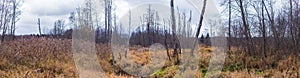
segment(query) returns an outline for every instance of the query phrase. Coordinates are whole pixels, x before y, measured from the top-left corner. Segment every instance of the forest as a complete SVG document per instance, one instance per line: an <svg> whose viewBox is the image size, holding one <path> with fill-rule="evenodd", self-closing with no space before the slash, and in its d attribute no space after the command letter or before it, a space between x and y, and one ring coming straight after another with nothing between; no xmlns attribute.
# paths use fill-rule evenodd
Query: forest
<svg viewBox="0 0 300 78"><path fill-rule="evenodd" d="M22 15L24 11L22 7L26 0L2 0L0 3L0 72L0 78L37 78L41 77L48 78L107 78L180 78L194 78L210 77L233 78L300 78L300 47L300 11L300 0L188 0L184 1L174 0L169 0L165 1L159 0L147 0L137 1L127 0L127 3L135 3L139 2L142 4L134 5L130 4L132 7L117 7L124 3L117 2L126 0L85 0L71 12L68 12L68 18L58 18L48 30L44 30L43 19L39 18L33 19L37 22L31 22L35 25L30 29L37 29L37 33L17 35L20 25L19 21L23 19ZM126 9L129 11L122 12L118 9Z"/></svg>

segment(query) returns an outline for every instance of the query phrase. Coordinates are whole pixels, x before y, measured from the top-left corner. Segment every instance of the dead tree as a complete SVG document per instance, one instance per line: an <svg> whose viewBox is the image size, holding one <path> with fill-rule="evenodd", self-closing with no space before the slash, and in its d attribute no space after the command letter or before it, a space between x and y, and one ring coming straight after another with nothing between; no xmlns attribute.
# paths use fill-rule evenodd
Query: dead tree
<svg viewBox="0 0 300 78"><path fill-rule="evenodd" d="M265 22L264 9L263 4L264 6L264 0L261 0L261 17L262 15L261 20L262 34L263 39L262 40L262 47L261 45L262 49L262 57L264 58L263 61L265 64L266 62L265 58L267 57L266 54L267 56L266 52L266 27Z"/></svg>
<svg viewBox="0 0 300 78"><path fill-rule="evenodd" d="M198 43L197 42L199 36L201 28L203 24L204 16L206 9L207 0L203 0L205 1L202 3L204 3L202 9L200 17L200 19L197 30L195 37L196 38L198 38L196 39L195 39L194 43L192 44L194 44L191 50L191 54L189 55L194 56L194 51Z"/></svg>
<svg viewBox="0 0 300 78"><path fill-rule="evenodd" d="M241 12L242 20L244 29L244 33L243 31L245 38L246 36L246 45L247 51L245 52L247 52L251 55L252 55L251 46L251 38L249 26L247 23L247 19L245 10L243 2L243 0L238 0L237 3Z"/></svg>
<svg viewBox="0 0 300 78"><path fill-rule="evenodd" d="M105 16L105 40L106 42L110 42L112 31L112 0L105 0L105 10L104 8L105 14L104 12Z"/></svg>
<svg viewBox="0 0 300 78"><path fill-rule="evenodd" d="M187 31L186 29L187 33L187 34L188 39L191 35L192 29L191 30L192 26L191 28L192 15L192 11L190 11L190 16L187 23Z"/></svg>
<svg viewBox="0 0 300 78"><path fill-rule="evenodd" d="M164 44L167 51L167 55L170 62L171 61L170 54L169 55L169 50L167 41L168 37L168 33L167 35L168 31L166 29L166 24L165 20L163 20L164 22L164 36L165 36L164 40Z"/></svg>
<svg viewBox="0 0 300 78"><path fill-rule="evenodd" d="M40 18L38 18L38 24L37 22L38 26L39 32L40 37L42 35L41 30L41 25L40 27L41 22L40 24Z"/></svg>
<svg viewBox="0 0 300 78"><path fill-rule="evenodd" d="M9 16L11 11L10 6L10 1L8 0L2 0L1 7L1 11L0 9L1 13L1 20L0 25L2 29L2 35L1 42L4 42L6 34L7 34L7 31L9 27L8 26L10 25L8 25L10 21L10 16Z"/></svg>
<svg viewBox="0 0 300 78"><path fill-rule="evenodd" d="M292 46L293 48L296 47L296 43L294 33L294 29L293 18L294 20L293 15L293 4L292 0L289 0L290 6L289 10L290 8L290 23L289 21L290 27L290 34L292 38Z"/></svg>
<svg viewBox="0 0 300 78"><path fill-rule="evenodd" d="M228 4L229 6L229 17L228 21L229 19L228 26L228 36L229 34L228 43L228 50L231 51L231 16L232 12L231 8L232 10L231 0L229 0Z"/></svg>
<svg viewBox="0 0 300 78"><path fill-rule="evenodd" d="M176 39L177 39L176 32L176 21L174 9L174 0L171 0L170 4L171 8L171 21L172 25L171 23L172 29L172 33L173 39L172 37L173 41L173 50L174 48L173 56L174 56L176 60L175 64L178 64L179 62L178 51L178 47L179 45Z"/></svg>

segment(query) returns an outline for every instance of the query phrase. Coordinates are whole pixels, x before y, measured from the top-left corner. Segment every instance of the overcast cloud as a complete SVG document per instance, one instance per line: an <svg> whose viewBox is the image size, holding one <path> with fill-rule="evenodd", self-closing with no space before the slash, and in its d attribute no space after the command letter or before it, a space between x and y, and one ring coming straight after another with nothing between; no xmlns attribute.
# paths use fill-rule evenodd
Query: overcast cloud
<svg viewBox="0 0 300 78"><path fill-rule="evenodd" d="M61 19L65 19L67 22L70 12L74 11L76 7L80 6L83 2L85 0L24 0L24 3L22 7L22 15L20 16L21 20L17 23L17 28L16 33L17 35L32 34L37 34L38 30L37 25L37 19L40 18L41 20L42 32L45 33L49 32L49 29L51 29L55 20ZM118 17L119 16L124 16L128 11L128 10L138 6L137 4L143 5L141 4L146 3L154 3L163 4L167 6L169 5L169 1L167 0L119 0L115 1L115 6L116 4L118 8L116 9ZM194 10L193 16L193 20L198 20L199 14L200 13L195 11L196 9L192 7L186 1L182 0L175 0L175 5L179 7L181 11L189 12L189 10ZM207 15L212 14L210 10L216 10L211 8L213 7L208 7L208 11ZM202 5L203 4L199 4L199 6ZM208 0L208 2L212 1ZM213 5L209 3L210 4L207 5Z"/></svg>
<svg viewBox="0 0 300 78"><path fill-rule="evenodd" d="M54 21L60 19L64 19L68 18L68 16L77 6L81 4L83 0L24 0L24 2L22 8L22 15L19 17L21 18L19 22L17 23L17 27L16 34L20 35L27 34L35 34L38 32L37 25L37 19L40 18L41 20L41 24L42 30L49 30L53 25ZM45 32L49 32L47 31L42 31Z"/></svg>

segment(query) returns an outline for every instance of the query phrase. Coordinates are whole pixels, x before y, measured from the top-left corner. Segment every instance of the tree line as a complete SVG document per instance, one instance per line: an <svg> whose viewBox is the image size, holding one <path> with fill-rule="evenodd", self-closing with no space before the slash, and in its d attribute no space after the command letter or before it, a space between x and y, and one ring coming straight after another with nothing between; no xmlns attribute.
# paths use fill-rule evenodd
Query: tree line
<svg viewBox="0 0 300 78"><path fill-rule="evenodd" d="M15 39L15 38L16 24L20 19L21 12L21 8L20 7L22 6L23 0L3 0L1 1L0 2L0 19L1 17L0 24L0 31L2 32L1 37L1 42L4 42L5 38L7 38L6 36L9 35L8 38L13 40Z"/></svg>
<svg viewBox="0 0 300 78"><path fill-rule="evenodd" d="M228 39L229 45L228 43L229 51L231 46L243 46L243 50L249 55L254 56L260 56L265 57L276 54L280 53L281 54L297 53L299 50L298 45L299 47L300 33L300 26L299 17L300 19L299 12L300 11L299 4L299 0L287 0L283 1L271 0L250 0L246 1L242 0L223 0L220 5L225 8L223 11L223 15L227 17L223 23L223 25L227 27ZM282 5L286 3L288 5Z"/></svg>
<svg viewBox="0 0 300 78"><path fill-rule="evenodd" d="M174 0L170 0L170 12L171 14L169 19L160 19L159 12L153 9L151 5L145 10L143 15L140 17L141 25L136 29L130 31L131 21L131 11L129 11L128 23L129 25L129 30L124 30L121 25L117 20L116 12L114 8L116 8L112 0L104 0L102 5L104 9L104 17L102 17L95 7L95 3L91 0L87 0L83 6L79 7L73 12L70 13L69 21L73 28L65 31L64 33L61 33L61 28L63 28L64 21L59 20L55 22L54 29L52 29L51 34L57 36L57 35L70 36L64 38L70 38L72 31L77 30L83 28L88 28L88 30L94 31L96 35L96 43L110 43L111 38L113 33L122 39L128 38L126 36L130 35L129 41L130 45L140 45L145 47L149 47L150 45L155 43L159 43L163 44L166 48L169 59L171 61L170 49L173 49L173 55L175 59L175 64L179 64L179 59L178 55L181 53L181 49L186 47L180 47L180 43L178 38L192 39L194 37L198 38L200 34L200 30L203 24L202 23L204 19L205 5L203 5L202 12L197 30L195 36L193 36L192 24L192 11L189 11L189 13L179 11L179 8L175 9ZM193 41L195 42L190 44L196 45L198 41ZM99 21L102 18L104 18L104 22ZM131 32L125 35L124 32ZM159 21L163 21L163 23L158 23ZM207 0L204 0L205 4ZM207 39L204 41L208 41ZM195 45L194 47L193 49L195 49ZM193 52L190 53L193 54ZM199 39L202 40L204 39Z"/></svg>
<svg viewBox="0 0 300 78"><path fill-rule="evenodd" d="M268 0L224 0L219 4L224 8L221 14L223 17L222 26L227 27L228 47L228 51L235 47L242 47L241 51L251 56L265 57L276 54L285 54L296 53L300 50L296 47L300 46L300 26L299 17L300 19L299 10L300 12L299 4L299 0L288 0L284 1ZM97 8L99 8L93 0L86 0L82 6L75 9L75 11L71 12L68 21L70 21L69 25L73 28L71 29L65 29L67 25L63 19L55 21L53 28L49 33L49 35L66 38L72 38L72 31L84 27L88 27L88 30L93 30L96 34L96 42L101 43L109 43L111 39L112 34L115 33L120 37L124 37L127 35L131 35L130 42L131 45L139 45L147 47L153 43L162 43L168 48L174 49L174 55L180 53L180 49L181 47L177 37L186 38L199 37L199 42L209 44L209 40L202 40L210 38L200 37L200 33L203 24L202 23L204 19L206 4L207 0L203 0L204 5L202 6L200 18L196 31L192 29L192 11L186 12L181 12L174 4L174 0L170 0L170 12L171 14L169 19L160 19L159 12L149 6L144 12L144 14L141 18L141 26L134 30L124 30L121 23L119 23L115 10L116 6L112 0L103 0L101 6L104 11L98 11ZM20 18L19 16L21 13L20 7L22 4L22 0L1 0L0 12L1 14L0 28L2 32L1 38L2 42L7 38L14 39L16 24ZM128 27L132 25L131 13L129 10L128 21ZM42 35L41 30L40 26L39 27L40 35ZM124 34L124 32L131 32L133 33ZM274 4L288 4L286 5L276 5ZM102 17L105 21L100 21ZM38 20L38 24L40 25L40 19ZM163 23L158 23L158 21L163 21ZM212 37L212 33L208 34ZM105 15L98 15L103 14Z"/></svg>

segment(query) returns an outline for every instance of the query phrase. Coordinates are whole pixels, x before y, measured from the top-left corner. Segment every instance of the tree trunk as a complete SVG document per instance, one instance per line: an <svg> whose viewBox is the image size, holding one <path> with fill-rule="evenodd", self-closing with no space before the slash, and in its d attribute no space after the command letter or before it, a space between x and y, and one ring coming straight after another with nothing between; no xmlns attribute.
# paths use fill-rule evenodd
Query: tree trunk
<svg viewBox="0 0 300 78"><path fill-rule="evenodd" d="M11 28L11 32L12 40L16 39L15 38L15 30L16 16L16 11L17 5L16 4L16 0L11 1L13 2L13 8L12 19Z"/></svg>
<svg viewBox="0 0 300 78"><path fill-rule="evenodd" d="M42 35L41 30L40 22L40 18L38 18L38 25L40 37Z"/></svg>
<svg viewBox="0 0 300 78"><path fill-rule="evenodd" d="M105 25L104 36L104 41L102 42L107 42L108 40L108 0L104 0L105 2L104 1L105 7L105 11L104 9L105 13L104 12L105 16L105 23L104 21Z"/></svg>
<svg viewBox="0 0 300 78"><path fill-rule="evenodd" d="M195 37L197 39L194 39L194 43L192 44L194 44L191 50L191 54L189 55L194 56L194 51L198 43L197 44L198 36L199 36L202 25L203 21L206 8L206 6L207 0L204 0L204 4L203 5L201 14L200 19L197 30Z"/></svg>
<svg viewBox="0 0 300 78"><path fill-rule="evenodd" d="M294 31L293 20L293 9L292 0L290 0L290 23L289 21L290 27L290 34L292 38L292 44L293 50L296 46L296 44L294 43L296 43L294 35Z"/></svg>
<svg viewBox="0 0 300 78"><path fill-rule="evenodd" d="M239 7L241 11L241 14L244 28L244 34L246 38L246 40L247 52L251 55L252 55L251 46L251 42L250 37L249 33L250 35L249 27L247 23L246 15L245 10L243 3L243 0L239 0Z"/></svg>
<svg viewBox="0 0 300 78"><path fill-rule="evenodd" d="M175 14L174 9L174 0L171 0L170 4L171 8L171 14L172 26L171 24L172 28L172 32L173 38L172 36L173 41L172 39L173 43L173 48L174 50L173 55L176 59L175 65L176 64L180 61L179 60L177 49L178 48L177 45L178 47L177 43L178 45L176 38L177 38L176 35L176 21L175 16L174 12Z"/></svg>
<svg viewBox="0 0 300 78"><path fill-rule="evenodd" d="M280 44L278 43L280 42L279 39L278 31L277 31L275 26L275 22L274 18L272 18L270 13L266 6L264 1L262 1L262 4L264 5L262 5L266 11L269 21L269 22L271 25L271 30L273 34L275 39L274 38L275 42L274 40L275 47L274 45L275 48L275 51L278 50ZM273 8L271 11L273 12Z"/></svg>
<svg viewBox="0 0 300 78"><path fill-rule="evenodd" d="M168 37L167 36L168 34L166 33L168 33L165 27L166 23L165 25L165 20L164 23L164 36L165 34L164 44L167 51L167 55L170 62L171 60L168 47L167 41Z"/></svg>
<svg viewBox="0 0 300 78"><path fill-rule="evenodd" d="M263 37L263 41L262 45L263 43L263 48L262 49L264 50L262 50L264 58L265 56L266 58L266 30L265 23L264 19L265 21L264 12L264 7L263 6L264 0L262 0L262 10L261 8L262 12L262 33Z"/></svg>
<svg viewBox="0 0 300 78"><path fill-rule="evenodd" d="M232 4L231 6L231 0L229 0L229 5L228 3L229 7L229 20L228 27L229 25L228 30L228 36L229 34L228 43L228 50L231 51L231 11L232 13L231 8Z"/></svg>

